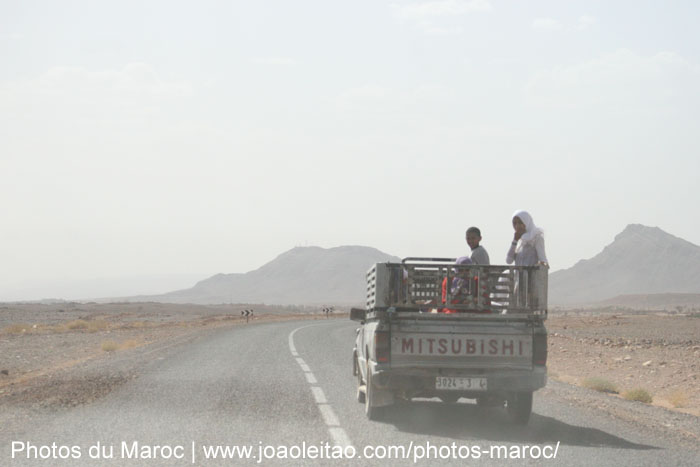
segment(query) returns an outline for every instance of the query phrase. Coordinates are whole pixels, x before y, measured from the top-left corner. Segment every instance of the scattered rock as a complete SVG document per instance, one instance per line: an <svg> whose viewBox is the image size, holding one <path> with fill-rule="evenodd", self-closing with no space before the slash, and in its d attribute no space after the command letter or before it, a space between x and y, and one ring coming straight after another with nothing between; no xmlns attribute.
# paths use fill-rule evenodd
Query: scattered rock
<svg viewBox="0 0 700 467"><path fill-rule="evenodd" d="M1 370L0 369L0 374L5 375L9 375L9 370L5 369Z"/></svg>
<svg viewBox="0 0 700 467"><path fill-rule="evenodd" d="M642 365L645 367L647 367L651 365L652 363L652 361L650 360L645 362Z"/></svg>
<svg viewBox="0 0 700 467"><path fill-rule="evenodd" d="M628 355L623 358L624 361L628 361L632 359L632 357Z"/></svg>

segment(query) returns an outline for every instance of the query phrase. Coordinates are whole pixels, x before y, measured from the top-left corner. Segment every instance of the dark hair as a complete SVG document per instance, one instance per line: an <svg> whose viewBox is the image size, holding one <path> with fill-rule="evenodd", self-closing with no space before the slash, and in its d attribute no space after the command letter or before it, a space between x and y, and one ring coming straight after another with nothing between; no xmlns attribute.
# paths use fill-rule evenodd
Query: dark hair
<svg viewBox="0 0 700 467"><path fill-rule="evenodd" d="M471 227L467 229L466 234L467 236L469 233L473 233L480 237L481 237L481 233L479 228L475 227Z"/></svg>

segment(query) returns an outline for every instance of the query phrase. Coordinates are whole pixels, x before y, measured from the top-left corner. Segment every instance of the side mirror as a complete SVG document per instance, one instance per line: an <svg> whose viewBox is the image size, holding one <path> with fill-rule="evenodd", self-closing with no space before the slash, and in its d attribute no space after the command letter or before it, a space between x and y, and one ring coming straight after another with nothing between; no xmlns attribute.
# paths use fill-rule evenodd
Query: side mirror
<svg viewBox="0 0 700 467"><path fill-rule="evenodd" d="M350 313L350 319L354 321L358 321L363 322L366 318L366 313L367 313L365 309L353 308L351 308Z"/></svg>

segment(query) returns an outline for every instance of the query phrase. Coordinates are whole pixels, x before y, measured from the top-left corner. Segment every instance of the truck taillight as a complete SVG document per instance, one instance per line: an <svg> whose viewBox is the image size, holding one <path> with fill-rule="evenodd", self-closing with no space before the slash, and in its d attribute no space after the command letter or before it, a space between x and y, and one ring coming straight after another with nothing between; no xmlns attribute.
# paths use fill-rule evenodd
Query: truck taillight
<svg viewBox="0 0 700 467"><path fill-rule="evenodd" d="M375 351L376 361L380 363L388 363L390 359L390 335L388 331L375 331Z"/></svg>
<svg viewBox="0 0 700 467"><path fill-rule="evenodd" d="M547 333L539 333L535 332L534 336L533 345L533 365L546 365L547 357Z"/></svg>

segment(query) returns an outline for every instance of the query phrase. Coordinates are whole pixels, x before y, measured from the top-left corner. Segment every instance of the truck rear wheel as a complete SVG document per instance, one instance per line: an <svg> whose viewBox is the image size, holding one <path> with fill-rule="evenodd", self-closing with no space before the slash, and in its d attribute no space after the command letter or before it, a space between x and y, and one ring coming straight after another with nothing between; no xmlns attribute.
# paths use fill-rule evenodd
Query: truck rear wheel
<svg viewBox="0 0 700 467"><path fill-rule="evenodd" d="M362 374L359 367L359 363L355 357L354 366L356 372L357 380L357 401L360 403L365 403L366 395L365 391L360 390L363 384Z"/></svg>
<svg viewBox="0 0 700 467"><path fill-rule="evenodd" d="M476 403L479 408L500 407L504 407L505 400L501 397L494 395L484 395L476 398Z"/></svg>
<svg viewBox="0 0 700 467"><path fill-rule="evenodd" d="M368 366L366 370L365 397L365 411L367 416L369 420L377 420L379 417L381 411L381 407L374 406L375 400L375 389L372 382L371 372L369 366Z"/></svg>
<svg viewBox="0 0 700 467"><path fill-rule="evenodd" d="M507 411L509 416L513 422L519 425L525 425L528 423L532 410L533 396L533 392L518 392L510 395L507 400Z"/></svg>

